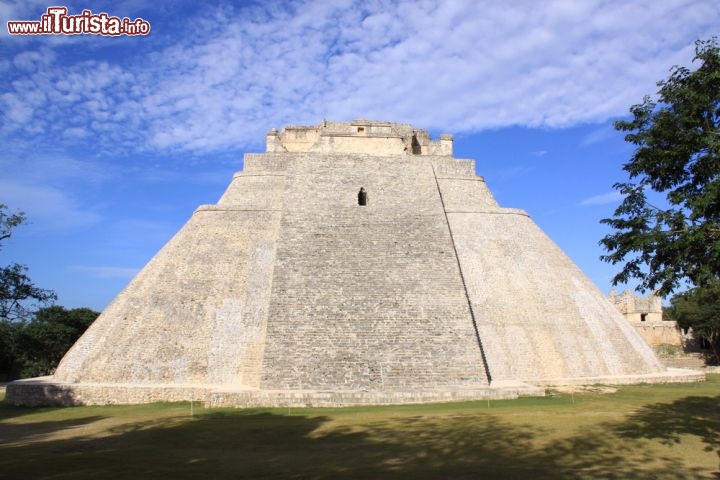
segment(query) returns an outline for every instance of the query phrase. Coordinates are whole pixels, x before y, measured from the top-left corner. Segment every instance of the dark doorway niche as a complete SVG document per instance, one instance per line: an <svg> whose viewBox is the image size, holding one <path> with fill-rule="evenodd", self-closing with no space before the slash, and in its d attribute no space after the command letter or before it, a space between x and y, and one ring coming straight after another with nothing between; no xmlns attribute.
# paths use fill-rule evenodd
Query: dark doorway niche
<svg viewBox="0 0 720 480"><path fill-rule="evenodd" d="M418 155L422 153L422 149L420 144L416 136L417 135L413 135L411 140L412 152L413 154Z"/></svg>
<svg viewBox="0 0 720 480"><path fill-rule="evenodd" d="M368 197L367 193L364 188L365 187L361 187L360 191L358 193L358 204L361 206L365 206L367 205Z"/></svg>

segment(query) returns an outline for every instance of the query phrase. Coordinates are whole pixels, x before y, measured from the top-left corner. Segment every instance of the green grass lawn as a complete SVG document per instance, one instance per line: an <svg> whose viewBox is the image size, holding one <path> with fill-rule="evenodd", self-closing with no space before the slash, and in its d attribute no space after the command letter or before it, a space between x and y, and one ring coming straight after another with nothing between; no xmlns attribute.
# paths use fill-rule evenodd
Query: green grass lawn
<svg viewBox="0 0 720 480"><path fill-rule="evenodd" d="M355 407L336 409L207 409L186 403L102 407L22 408L0 403L0 479L168 478L176 479L299 478L322 479L350 478L535 479L717 479L720 442L720 375L710 375L706 383L620 387L616 393L555 394L548 397L501 401L383 407Z"/></svg>

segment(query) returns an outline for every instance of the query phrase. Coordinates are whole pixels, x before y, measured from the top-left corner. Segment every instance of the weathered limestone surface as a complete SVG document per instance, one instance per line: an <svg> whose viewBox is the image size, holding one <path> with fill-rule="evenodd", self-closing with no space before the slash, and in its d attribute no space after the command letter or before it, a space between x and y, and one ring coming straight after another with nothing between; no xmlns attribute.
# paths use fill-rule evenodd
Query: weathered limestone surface
<svg viewBox="0 0 720 480"><path fill-rule="evenodd" d="M331 407L370 404L383 405L436 402L449 402L482 399L514 399L520 396L543 396L544 387L514 382L501 383L491 386L445 389L441 388L402 390L263 390L222 385L190 384L67 383L59 382L50 376L14 382L6 397L6 401L31 406L52 404L59 405L102 405L144 403L167 401L199 401L210 407L260 407L264 406L287 407Z"/></svg>
<svg viewBox="0 0 720 480"><path fill-rule="evenodd" d="M683 335L680 328L675 321L649 321L641 323L630 323L646 342L652 346L669 345L679 347L683 347Z"/></svg>
<svg viewBox="0 0 720 480"><path fill-rule="evenodd" d="M296 154L289 167L273 283L261 388L276 389L325 388L334 389L388 389L446 385L487 384L485 371L432 166L432 157L407 156L395 157ZM368 206L359 206L356 195L362 185L370 194Z"/></svg>
<svg viewBox="0 0 720 480"><path fill-rule="evenodd" d="M401 124L361 121L349 123L326 122L316 127L293 127L268 133L266 154L246 154L243 172L237 174L217 204L199 207L188 222L111 304L62 360L54 377L11 383L7 389L8 402L29 404L132 403L165 400L202 400L209 405L266 406L336 405L504 398L543 393L535 384L694 381L703 379L702 373L664 370L647 344L581 272L523 211L499 207L481 177L475 175L474 161L453 159L451 136L432 142L426 132ZM357 195L361 186L369 193L368 205L360 207Z"/></svg>
<svg viewBox="0 0 720 480"><path fill-rule="evenodd" d="M438 141L432 141L427 131L413 128L412 125L359 119L353 122L324 122L316 126L287 126L280 132L274 129L269 132L266 137L267 152L286 152L299 153L303 152L384 155L412 154L417 155L452 155L453 139L451 135L443 134Z"/></svg>
<svg viewBox="0 0 720 480"><path fill-rule="evenodd" d="M493 379L538 380L553 378L595 377L659 372L663 369L651 349L575 265L537 227L525 213L499 209L494 211L471 213L448 213L450 223L486 354Z"/></svg>

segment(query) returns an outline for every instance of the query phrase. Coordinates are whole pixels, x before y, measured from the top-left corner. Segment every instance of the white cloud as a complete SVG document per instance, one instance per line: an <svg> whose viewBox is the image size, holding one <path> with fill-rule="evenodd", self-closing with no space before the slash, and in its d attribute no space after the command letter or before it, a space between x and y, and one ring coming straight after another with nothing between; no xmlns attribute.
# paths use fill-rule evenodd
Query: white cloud
<svg viewBox="0 0 720 480"><path fill-rule="evenodd" d="M594 144L599 143L614 137L621 137L623 134L615 130L611 125L605 125L601 127L594 130L581 139L580 144L582 146L589 146Z"/></svg>
<svg viewBox="0 0 720 480"><path fill-rule="evenodd" d="M26 50L11 58L16 72L14 80L0 84L0 102L9 131L15 135L59 136L66 142L96 140L103 150L218 151L261 144L265 130L287 124L317 123L323 118L347 120L359 117L406 121L422 127L457 133L514 125L564 127L626 114L628 107L655 90L655 82L666 77L670 65L688 64L693 55L693 40L710 36L718 22L720 8L715 1L682 0L625 2L546 2L529 7L526 2L425 1L347 2L297 2L283 8L274 4L234 10L226 6L207 9L191 30L179 33L176 43L130 60L73 60Z"/></svg>
<svg viewBox="0 0 720 480"><path fill-rule="evenodd" d="M587 198L583 200L578 204L581 206L591 206L611 204L620 202L623 198L623 196L620 192L616 191L606 193L597 195Z"/></svg>
<svg viewBox="0 0 720 480"><path fill-rule="evenodd" d="M99 214L82 206L72 197L61 190L52 187L32 185L0 180L0 203L6 204L12 208L21 210L25 212L32 228L38 225L42 225L42 229L69 229L96 223L101 219Z"/></svg>

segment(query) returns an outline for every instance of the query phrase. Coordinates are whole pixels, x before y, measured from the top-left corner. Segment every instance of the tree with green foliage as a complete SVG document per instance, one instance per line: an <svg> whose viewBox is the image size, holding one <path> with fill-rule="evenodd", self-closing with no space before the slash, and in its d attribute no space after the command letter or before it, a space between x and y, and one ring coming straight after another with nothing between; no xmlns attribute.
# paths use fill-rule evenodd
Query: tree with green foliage
<svg viewBox="0 0 720 480"><path fill-rule="evenodd" d="M694 336L711 349L715 361L720 361L720 282L715 281L702 287L696 287L673 296L671 300L671 306L665 310L666 318L677 321L679 326L685 329L692 327Z"/></svg>
<svg viewBox="0 0 720 480"><path fill-rule="evenodd" d="M46 304L56 300L57 296L54 292L36 287L31 281L27 274L27 267L16 262L5 267L0 267L0 322L9 322L27 319L39 305ZM21 212L10 214L6 205L0 203L0 242L10 238L15 227L23 223L26 219L25 215Z"/></svg>
<svg viewBox="0 0 720 480"><path fill-rule="evenodd" d="M20 375L21 366L18 359L21 349L19 345L19 339L20 333L25 324L21 322L9 322L0 318L0 382L10 380L16 378Z"/></svg>
<svg viewBox="0 0 720 480"><path fill-rule="evenodd" d="M631 107L632 120L616 122L615 129L628 132L624 139L637 147L629 162L622 167L629 173L629 181L614 186L625 198L612 217L601 221L615 230L599 242L608 252L602 259L613 264L622 264L623 268L613 279L613 284L626 283L631 279L640 280L638 290L654 290L663 297L687 282L697 286L709 285L720 280L720 52L716 38L706 41L697 41L694 61L700 62L696 70L675 66L667 80L658 83L659 89L657 101L646 96L641 104ZM652 191L666 198L660 202L652 202L647 198Z"/></svg>
<svg viewBox="0 0 720 480"><path fill-rule="evenodd" d="M27 322L29 321L36 309L53 301L57 298L54 292L34 286L27 274L27 267L16 262L9 265L0 267L0 379L8 379L15 378L19 375L22 368L20 357L22 353L21 338ZM11 237L14 229L26 221L25 215L21 212L10 213L6 205L0 203L0 250L3 242Z"/></svg>
<svg viewBox="0 0 720 480"><path fill-rule="evenodd" d="M17 337L20 352L18 358L20 365L20 377L32 377L52 374L60 361L68 350L100 314L87 308L79 308L68 310L61 306L53 306L39 309L33 319L25 325Z"/></svg>

